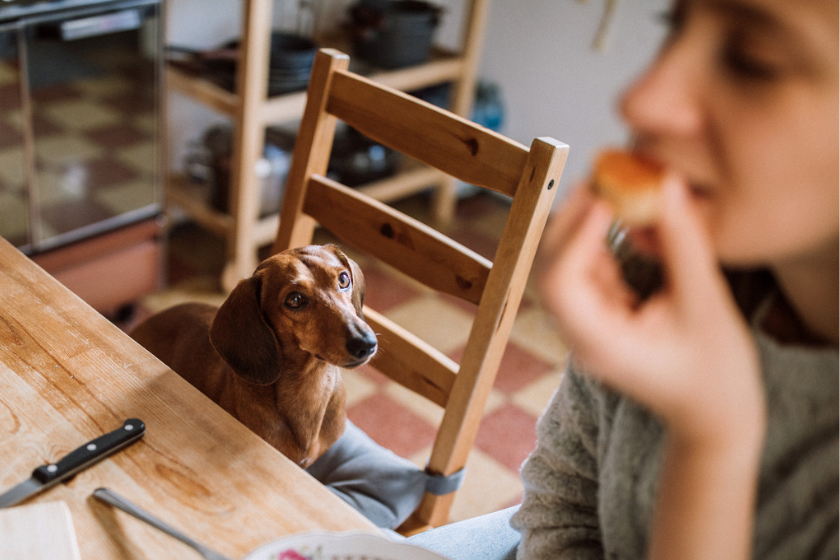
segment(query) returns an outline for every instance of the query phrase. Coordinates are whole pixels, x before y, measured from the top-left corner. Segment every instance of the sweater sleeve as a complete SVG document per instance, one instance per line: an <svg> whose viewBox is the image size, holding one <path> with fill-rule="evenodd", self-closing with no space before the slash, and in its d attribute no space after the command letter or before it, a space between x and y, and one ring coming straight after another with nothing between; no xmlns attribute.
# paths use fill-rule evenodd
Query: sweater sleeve
<svg viewBox="0 0 840 560"><path fill-rule="evenodd" d="M597 507L598 481L597 449L599 416L596 399L591 390L591 382L579 376L568 367L549 405L537 424L537 447L523 465L521 475L524 486L523 504L511 520L511 525L522 534L517 556L518 560L566 559L603 559L603 553Z"/></svg>

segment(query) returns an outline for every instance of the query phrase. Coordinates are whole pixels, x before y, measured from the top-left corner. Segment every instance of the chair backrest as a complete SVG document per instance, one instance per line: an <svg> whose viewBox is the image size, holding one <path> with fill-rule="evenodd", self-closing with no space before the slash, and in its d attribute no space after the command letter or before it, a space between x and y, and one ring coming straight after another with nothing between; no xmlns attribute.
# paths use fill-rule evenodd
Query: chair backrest
<svg viewBox="0 0 840 560"><path fill-rule="evenodd" d="M322 226L351 247L380 260L433 289L477 304L476 314L460 364L371 308L365 307L365 316L380 338L380 350L371 365L380 372L445 409L427 466L427 472L447 477L464 469L508 339L568 152L568 146L549 138L536 139L529 149L519 143L409 95L377 84L348 70L349 58L336 50L324 49L318 53L310 80L307 103L299 129L291 168L288 176L274 252L311 243L316 225ZM325 177L338 118L372 139L465 182L512 197L510 212L492 262L427 226L385 204ZM446 523L455 492L437 495L427 492L419 508L400 530L406 534Z"/></svg>

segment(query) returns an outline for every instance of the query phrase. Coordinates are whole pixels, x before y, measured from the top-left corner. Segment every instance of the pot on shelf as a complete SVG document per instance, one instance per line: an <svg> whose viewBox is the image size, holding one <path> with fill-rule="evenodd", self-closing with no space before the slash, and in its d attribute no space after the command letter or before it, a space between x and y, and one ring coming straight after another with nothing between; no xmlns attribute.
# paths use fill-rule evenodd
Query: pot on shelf
<svg viewBox="0 0 840 560"><path fill-rule="evenodd" d="M355 56L371 64L384 68L396 68L420 64L427 61L430 57L434 33L440 22L442 8L434 4L419 0L361 0L349 8L351 21L350 25Z"/></svg>
<svg viewBox="0 0 840 560"><path fill-rule="evenodd" d="M274 96L306 89L318 46L315 42L306 37L275 30L271 37L268 85L268 96ZM167 46L170 58L174 63L189 72L200 75L230 91L235 90L239 40L232 40L213 50L203 51L177 46Z"/></svg>

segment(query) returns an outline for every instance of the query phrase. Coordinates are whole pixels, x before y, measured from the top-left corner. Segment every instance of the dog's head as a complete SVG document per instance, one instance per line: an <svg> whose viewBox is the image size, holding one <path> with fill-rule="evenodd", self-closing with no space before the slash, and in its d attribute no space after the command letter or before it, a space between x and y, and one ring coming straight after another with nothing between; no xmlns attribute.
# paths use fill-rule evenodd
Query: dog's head
<svg viewBox="0 0 840 560"><path fill-rule="evenodd" d="M334 245L318 246L313 245L281 252L263 261L251 277L240 282L217 312L210 329L211 342L228 365L241 377L253 383L267 385L275 382L289 367L300 367L307 354L337 366L349 368L361 365L369 360L375 352L377 345L375 334L365 322L362 314L365 286L363 276L359 266Z"/></svg>

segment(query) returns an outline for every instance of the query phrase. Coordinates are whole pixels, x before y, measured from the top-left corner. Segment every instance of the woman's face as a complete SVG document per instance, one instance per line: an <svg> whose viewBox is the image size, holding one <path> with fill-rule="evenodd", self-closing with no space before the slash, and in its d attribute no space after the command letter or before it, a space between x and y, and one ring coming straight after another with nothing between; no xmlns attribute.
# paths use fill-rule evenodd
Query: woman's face
<svg viewBox="0 0 840 560"><path fill-rule="evenodd" d="M678 0L671 18L672 32L656 62L622 97L622 112L637 138L637 148L684 174L691 185L693 198L703 211L720 259L726 264L776 266L838 257L838 105L838 0Z"/></svg>

